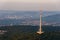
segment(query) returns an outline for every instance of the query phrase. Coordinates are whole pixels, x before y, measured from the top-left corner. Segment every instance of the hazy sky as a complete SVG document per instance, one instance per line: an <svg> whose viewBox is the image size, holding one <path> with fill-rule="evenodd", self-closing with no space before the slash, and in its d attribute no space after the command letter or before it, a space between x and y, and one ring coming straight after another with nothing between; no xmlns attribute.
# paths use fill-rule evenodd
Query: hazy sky
<svg viewBox="0 0 60 40"><path fill-rule="evenodd" d="M60 0L0 0L0 10L44 10L47 11L45 10L52 11L60 11Z"/></svg>

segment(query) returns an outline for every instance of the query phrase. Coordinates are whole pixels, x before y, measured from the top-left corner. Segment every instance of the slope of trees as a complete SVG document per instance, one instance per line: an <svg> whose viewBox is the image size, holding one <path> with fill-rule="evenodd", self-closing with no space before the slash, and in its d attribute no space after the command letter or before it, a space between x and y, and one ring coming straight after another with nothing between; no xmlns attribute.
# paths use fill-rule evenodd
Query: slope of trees
<svg viewBox="0 0 60 40"><path fill-rule="evenodd" d="M49 33L44 33L40 35L41 34L33 33L21 33L9 34L11 35L7 34L6 34L1 37L0 36L0 40L60 40L60 32L49 32L51 33L47 32Z"/></svg>
<svg viewBox="0 0 60 40"><path fill-rule="evenodd" d="M19 28L18 26L10 26L12 27L7 27L3 28L5 27L0 28L1 29L2 29L9 31L3 35L0 35L0 40L60 40L60 32L59 31L57 32L58 31L49 32L45 32L42 34L41 35L36 33L36 31L35 33L36 29L33 33L33 30L30 28L32 31L30 31L27 29L29 31L25 32L26 31L20 32L22 31L21 28L25 29L23 27L23 26ZM25 25L24 27L26 27ZM30 27L29 25L28 27ZM34 26L33 25L33 27L34 27Z"/></svg>

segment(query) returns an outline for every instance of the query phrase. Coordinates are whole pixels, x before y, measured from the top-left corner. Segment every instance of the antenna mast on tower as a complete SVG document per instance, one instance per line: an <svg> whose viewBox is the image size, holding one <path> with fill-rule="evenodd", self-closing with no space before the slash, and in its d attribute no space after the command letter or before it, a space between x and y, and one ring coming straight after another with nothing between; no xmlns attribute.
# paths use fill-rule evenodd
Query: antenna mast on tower
<svg viewBox="0 0 60 40"><path fill-rule="evenodd" d="M38 32L36 33L41 34L43 33L42 30L42 11L40 11L40 27Z"/></svg>

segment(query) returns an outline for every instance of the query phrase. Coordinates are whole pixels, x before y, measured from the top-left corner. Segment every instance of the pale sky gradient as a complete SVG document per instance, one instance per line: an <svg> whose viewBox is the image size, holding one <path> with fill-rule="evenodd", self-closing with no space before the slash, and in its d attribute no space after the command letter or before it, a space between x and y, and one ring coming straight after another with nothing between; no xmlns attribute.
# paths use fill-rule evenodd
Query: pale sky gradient
<svg viewBox="0 0 60 40"><path fill-rule="evenodd" d="M60 11L60 0L0 0L0 10L41 10L54 11Z"/></svg>

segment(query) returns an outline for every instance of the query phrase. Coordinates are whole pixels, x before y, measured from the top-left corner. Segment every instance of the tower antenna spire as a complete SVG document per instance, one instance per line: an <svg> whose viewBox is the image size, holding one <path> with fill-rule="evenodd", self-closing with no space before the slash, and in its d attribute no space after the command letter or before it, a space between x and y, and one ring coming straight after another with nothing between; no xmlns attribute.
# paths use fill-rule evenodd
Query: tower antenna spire
<svg viewBox="0 0 60 40"><path fill-rule="evenodd" d="M38 32L36 33L41 34L43 33L42 30L42 10L40 10L40 27Z"/></svg>

